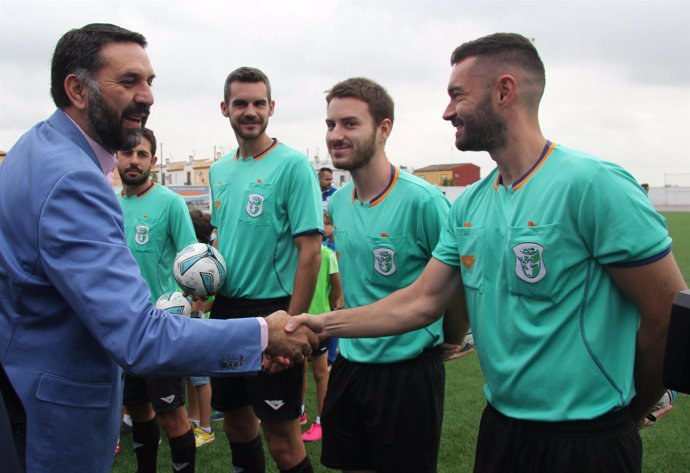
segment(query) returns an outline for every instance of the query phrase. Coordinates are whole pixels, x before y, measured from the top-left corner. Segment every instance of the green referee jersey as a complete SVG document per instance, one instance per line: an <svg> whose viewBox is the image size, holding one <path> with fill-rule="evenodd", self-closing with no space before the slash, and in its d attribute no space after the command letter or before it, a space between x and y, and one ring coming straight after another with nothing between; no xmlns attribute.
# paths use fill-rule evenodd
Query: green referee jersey
<svg viewBox="0 0 690 473"><path fill-rule="evenodd" d="M356 307L372 303L410 284L419 276L431 257L450 206L447 199L438 189L419 178L391 166L391 180L385 191L369 202L361 202L356 198L353 183L346 184L332 196L329 202L329 212L334 224L335 242L339 255L339 266L346 307ZM400 335L387 337L339 339L339 353L350 361L372 363L389 363L414 358L427 348L439 345L443 340L443 323L442 318L427 327Z"/></svg>
<svg viewBox="0 0 690 473"><path fill-rule="evenodd" d="M619 291L606 271L606 266L639 266L655 261L670 252L670 239L663 219L652 207L647 196L631 175L618 166L548 142L542 157L527 174L507 188L501 184L497 170L464 192L453 205L433 257L461 269L473 334L486 383L484 390L488 401L503 414L516 418L543 421L557 421L593 418L629 404L634 395L633 370L639 314L634 304Z"/></svg>
<svg viewBox="0 0 690 473"><path fill-rule="evenodd" d="M283 297L291 295L297 266L298 254L293 238L306 234L323 233L323 213L318 182L315 172L305 155L275 140L271 147L253 158L237 159L237 150L212 165L210 171L210 178L213 205L212 212L212 224L218 228L218 248L226 260L228 272L226 281L219 293L225 297L259 299Z"/></svg>
<svg viewBox="0 0 690 473"><path fill-rule="evenodd" d="M178 251L191 244L197 242L189 211L182 197L167 188L155 184L141 195L128 197L121 194L119 199L123 212L127 245L138 264L142 275L150 290L153 304L165 292L178 290L173 274L173 262Z"/></svg>

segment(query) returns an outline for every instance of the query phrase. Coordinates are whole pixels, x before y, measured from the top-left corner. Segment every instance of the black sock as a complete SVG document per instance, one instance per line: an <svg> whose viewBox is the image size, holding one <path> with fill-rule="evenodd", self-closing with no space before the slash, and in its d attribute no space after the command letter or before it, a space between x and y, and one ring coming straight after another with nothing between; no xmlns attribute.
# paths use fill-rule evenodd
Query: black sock
<svg viewBox="0 0 690 473"><path fill-rule="evenodd" d="M280 469L280 473L314 473L314 471L308 454L300 463L295 466L291 468L286 470Z"/></svg>
<svg viewBox="0 0 690 473"><path fill-rule="evenodd" d="M195 439L192 428L187 433L173 438L169 438L169 442L173 467L173 471L177 473L193 473L195 470L195 466L196 450Z"/></svg>
<svg viewBox="0 0 690 473"><path fill-rule="evenodd" d="M230 443L232 455L232 463L234 468L240 469L244 473L265 473L265 461L262 441L260 435L253 440L247 443Z"/></svg>
<svg viewBox="0 0 690 473"><path fill-rule="evenodd" d="M132 431L132 436L137 462L137 473L156 473L157 467L157 454L160 437L160 433L158 421L156 417L149 421L141 423L133 422Z"/></svg>

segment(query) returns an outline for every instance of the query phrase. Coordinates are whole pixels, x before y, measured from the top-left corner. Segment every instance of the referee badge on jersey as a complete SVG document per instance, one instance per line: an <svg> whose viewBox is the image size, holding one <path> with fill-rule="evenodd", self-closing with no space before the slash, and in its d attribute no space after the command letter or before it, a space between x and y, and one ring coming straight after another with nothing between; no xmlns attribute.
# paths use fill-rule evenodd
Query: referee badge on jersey
<svg viewBox="0 0 690 473"><path fill-rule="evenodd" d="M396 272L395 255L395 251L388 248L378 248L373 250L374 260L374 269L380 274L384 276L389 276Z"/></svg>
<svg viewBox="0 0 690 473"><path fill-rule="evenodd" d="M139 245L145 245L149 240L149 227L145 225L137 225L135 228L135 242Z"/></svg>
<svg viewBox="0 0 690 473"><path fill-rule="evenodd" d="M260 216L263 212L263 206L265 199L264 195L258 194L253 193L249 195L247 204L245 208L246 211L249 216L255 218Z"/></svg>
<svg viewBox="0 0 690 473"><path fill-rule="evenodd" d="M516 257L515 268L516 275L522 280L528 283L536 283L542 280L547 275L547 269L544 260L544 247L535 243L522 243L513 247L513 251Z"/></svg>

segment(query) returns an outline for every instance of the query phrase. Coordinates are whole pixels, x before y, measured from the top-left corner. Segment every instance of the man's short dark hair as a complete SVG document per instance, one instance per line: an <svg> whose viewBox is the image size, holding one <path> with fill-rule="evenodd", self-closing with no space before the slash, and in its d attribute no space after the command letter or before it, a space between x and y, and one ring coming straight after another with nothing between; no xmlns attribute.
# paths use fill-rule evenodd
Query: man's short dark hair
<svg viewBox="0 0 690 473"><path fill-rule="evenodd" d="M328 104L334 98L355 98L363 101L368 104L369 110L376 126L380 125L383 120L387 118L394 122L394 104L393 100L384 87L373 81L367 78L359 77L345 80L337 84L327 93L326 100Z"/></svg>
<svg viewBox="0 0 690 473"><path fill-rule="evenodd" d="M224 99L226 103L229 103L230 97L230 91L231 83L234 82L255 83L262 82L266 85L268 100L271 101L271 86L268 77L259 69L245 66L234 70L227 77L225 81L224 92Z"/></svg>
<svg viewBox="0 0 690 473"><path fill-rule="evenodd" d="M318 177L320 177L327 172L332 174L333 172L331 168L327 167L323 166L325 167L321 167L318 171Z"/></svg>
<svg viewBox="0 0 690 473"><path fill-rule="evenodd" d="M144 48L148 45L145 37L138 33L130 31L115 25L95 23L84 26L79 29L73 29L64 34L58 42L53 55L51 69L51 95L57 107L63 109L70 106L71 102L65 91L64 84L65 78L71 74L76 74L81 78L95 80L96 75L104 65L100 52L104 46L113 43L136 43Z"/></svg>
<svg viewBox="0 0 690 473"><path fill-rule="evenodd" d="M199 243L209 243L213 230L210 217L209 215L197 209L190 209L190 215L194 228L197 239Z"/></svg>
<svg viewBox="0 0 690 473"><path fill-rule="evenodd" d="M497 33L464 43L456 48L451 55L451 65L455 65L471 57L477 57L482 67L497 64L517 66L531 73L543 90L545 82L545 68L533 43L527 38L517 33Z"/></svg>
<svg viewBox="0 0 690 473"><path fill-rule="evenodd" d="M148 128L143 128L142 131L142 138L148 140L150 143L150 147L151 155L152 157L156 155L157 145L156 138L152 130Z"/></svg>
<svg viewBox="0 0 690 473"><path fill-rule="evenodd" d="M141 138L149 141L150 145L150 151L152 157L156 155L157 145L156 137L151 129L144 127L141 133ZM140 140L138 143L132 145L132 147L121 150L122 151L129 151L140 144Z"/></svg>

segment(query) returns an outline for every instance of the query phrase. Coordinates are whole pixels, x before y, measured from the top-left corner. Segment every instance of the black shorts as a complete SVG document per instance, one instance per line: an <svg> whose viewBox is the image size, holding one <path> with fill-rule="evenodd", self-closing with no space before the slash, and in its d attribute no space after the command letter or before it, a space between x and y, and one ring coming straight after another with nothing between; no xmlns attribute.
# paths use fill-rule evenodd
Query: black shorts
<svg viewBox="0 0 690 473"><path fill-rule="evenodd" d="M443 412L445 371L441 357L435 349L428 349L416 358L396 363L370 364L351 362L340 356L335 360L329 378L328 387L322 415L323 432L321 462L327 467L340 470L375 470L379 473L424 472L433 473L437 472L437 459L440 441Z"/></svg>
<svg viewBox="0 0 690 473"><path fill-rule="evenodd" d="M159 413L172 411L185 404L183 378L179 377L137 377L126 374L124 383L123 402L125 406L132 406L144 404L150 402L155 412Z"/></svg>
<svg viewBox="0 0 690 473"><path fill-rule="evenodd" d="M505 416L488 404L482 415L477 442L474 471L478 473L519 472L547 473L554 472L564 473L597 472L640 473L642 460L642 443L637 426L628 408L614 411L592 420L561 422L540 422L519 420Z"/></svg>
<svg viewBox="0 0 690 473"><path fill-rule="evenodd" d="M301 408L301 389L304 365L301 363L278 374L266 374L261 372L252 376L226 377L211 377L212 395L211 405L215 410L225 412L250 405L252 405L258 418L264 421L286 421L299 418ZM210 319L225 319L266 316L278 310L286 310L290 301L289 297L274 299L255 300L239 299L232 299L217 295L211 310Z"/></svg>

